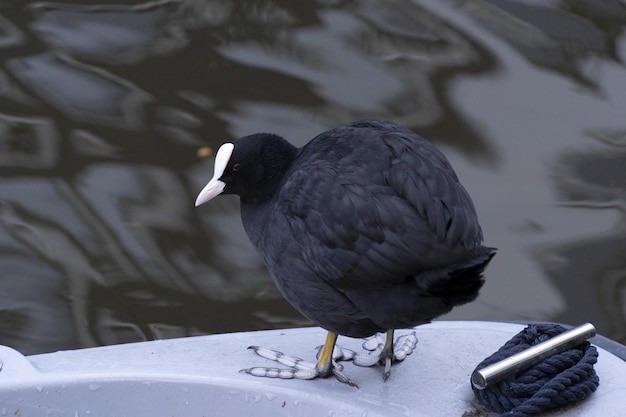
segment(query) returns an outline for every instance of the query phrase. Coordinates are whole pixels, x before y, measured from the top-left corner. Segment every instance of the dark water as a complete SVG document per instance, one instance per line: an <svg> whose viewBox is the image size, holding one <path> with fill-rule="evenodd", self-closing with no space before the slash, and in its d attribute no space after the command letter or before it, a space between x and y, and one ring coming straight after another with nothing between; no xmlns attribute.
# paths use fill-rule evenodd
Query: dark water
<svg viewBox="0 0 626 417"><path fill-rule="evenodd" d="M501 248L487 273L488 281L478 301L454 311L448 319L551 320L573 324L591 320L604 335L626 342L626 5L612 0L547 1L321 1L315 2L198 0L101 3L86 1L37 2L2 0L0 12L0 342L27 353L209 333L306 325L307 321L281 299L241 228L236 198L223 197L197 210L192 206L197 193L212 173L212 158L205 157L223 142L254 131L275 131L301 146L317 133L352 120L374 116L395 119L434 141L448 156L476 203L488 245Z"/></svg>

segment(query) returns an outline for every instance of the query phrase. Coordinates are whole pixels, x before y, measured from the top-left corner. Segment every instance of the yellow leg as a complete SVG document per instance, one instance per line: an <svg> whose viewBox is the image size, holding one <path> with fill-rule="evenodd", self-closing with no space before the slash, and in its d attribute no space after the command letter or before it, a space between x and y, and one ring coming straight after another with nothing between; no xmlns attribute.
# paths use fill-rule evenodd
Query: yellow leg
<svg viewBox="0 0 626 417"><path fill-rule="evenodd" d="M320 353L318 361L316 365L316 369L321 377L329 377L332 373L332 356L338 335L332 332L328 332L326 337L325 342Z"/></svg>
<svg viewBox="0 0 626 417"><path fill-rule="evenodd" d="M338 381L342 382L354 387L358 388L358 385L344 375L341 371L341 365L338 370L333 364L332 358L333 352L338 335L332 332L328 332L326 338L325 342L320 353L318 361L316 365L316 370L319 377L329 377L330 375L334 375Z"/></svg>
<svg viewBox="0 0 626 417"><path fill-rule="evenodd" d="M393 354L394 331L394 330L395 329L391 329L386 331L386 338L385 343L383 347L383 352L385 352L389 351Z"/></svg>
<svg viewBox="0 0 626 417"><path fill-rule="evenodd" d="M392 361L394 354L393 348L394 340L394 329L389 329L391 330L387 330L385 342L380 356L380 363L384 365L383 379L386 381L390 375Z"/></svg>

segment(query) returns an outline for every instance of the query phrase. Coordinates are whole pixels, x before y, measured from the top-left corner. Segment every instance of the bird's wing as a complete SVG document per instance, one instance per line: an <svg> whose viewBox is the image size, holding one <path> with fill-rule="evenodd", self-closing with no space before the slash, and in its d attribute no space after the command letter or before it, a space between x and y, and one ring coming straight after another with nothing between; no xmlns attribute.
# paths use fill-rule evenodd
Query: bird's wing
<svg viewBox="0 0 626 417"><path fill-rule="evenodd" d="M393 162L391 168L386 173L386 182L416 210L421 218L427 221L430 229L440 242L451 248L462 246L469 251L482 243L482 234L473 203L468 193L460 183L449 162L442 153L429 142L409 131L409 133L398 133L385 136L385 144L390 150Z"/></svg>
<svg viewBox="0 0 626 417"><path fill-rule="evenodd" d="M446 158L428 142L409 131L397 131L380 134L369 130L364 135L336 141L331 149L324 147L316 151L325 154L307 158L289 176L280 191L278 206L301 250L302 257L313 272L339 288L381 288L406 279L428 269L440 268L467 257L468 251L478 245L482 239L471 199L460 185ZM366 142L355 146L360 139Z"/></svg>

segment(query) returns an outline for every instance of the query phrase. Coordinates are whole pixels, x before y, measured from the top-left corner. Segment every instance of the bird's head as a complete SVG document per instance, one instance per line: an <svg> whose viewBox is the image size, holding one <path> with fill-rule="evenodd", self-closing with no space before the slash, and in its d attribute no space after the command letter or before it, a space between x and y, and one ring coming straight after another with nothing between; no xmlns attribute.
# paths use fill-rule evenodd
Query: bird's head
<svg viewBox="0 0 626 417"><path fill-rule="evenodd" d="M221 194L232 194L239 195L242 202L258 202L270 199L279 185L281 180L295 157L297 149L283 138L272 134L261 133L243 137L233 143L225 143L218 150L215 158L214 173L212 178L201 191L196 200L195 205L199 206Z"/></svg>

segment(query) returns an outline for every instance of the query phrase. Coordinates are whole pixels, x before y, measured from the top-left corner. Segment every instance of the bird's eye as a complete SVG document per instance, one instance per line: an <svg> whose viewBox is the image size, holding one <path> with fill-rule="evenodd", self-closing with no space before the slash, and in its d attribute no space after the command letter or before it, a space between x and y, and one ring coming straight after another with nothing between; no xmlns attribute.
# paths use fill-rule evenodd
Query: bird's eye
<svg viewBox="0 0 626 417"><path fill-rule="evenodd" d="M235 163L232 168L232 171L237 172L241 169L241 164L239 163Z"/></svg>

